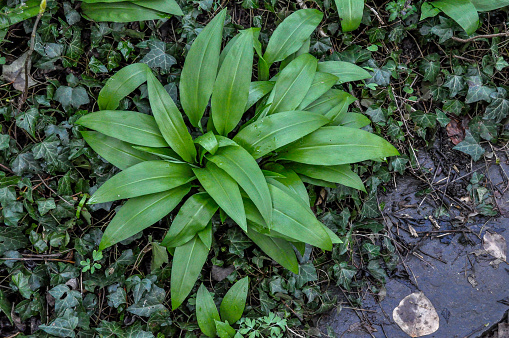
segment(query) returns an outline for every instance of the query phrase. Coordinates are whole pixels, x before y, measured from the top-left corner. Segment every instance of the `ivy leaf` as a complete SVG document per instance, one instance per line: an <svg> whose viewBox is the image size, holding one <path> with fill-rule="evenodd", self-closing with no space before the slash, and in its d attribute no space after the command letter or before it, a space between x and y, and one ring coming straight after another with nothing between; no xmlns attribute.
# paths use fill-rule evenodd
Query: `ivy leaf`
<svg viewBox="0 0 509 338"><path fill-rule="evenodd" d="M464 140L454 147L453 149L458 150L466 154L471 156L474 161L475 161L479 160L484 153L485 151L474 138L469 130L466 130L466 132Z"/></svg>
<svg viewBox="0 0 509 338"><path fill-rule="evenodd" d="M441 17L439 17L440 23L439 25L434 26L431 28L431 32L439 37L439 43L443 43L452 37L454 33L455 23L453 20L447 18Z"/></svg>
<svg viewBox="0 0 509 338"><path fill-rule="evenodd" d="M436 78L440 71L440 65L439 58L437 54L431 54L433 55L429 55L426 59L422 60L419 67L422 72L424 73L424 77L423 80L425 81L434 82Z"/></svg>
<svg viewBox="0 0 509 338"><path fill-rule="evenodd" d="M47 198L49 199L44 199L36 201L36 203L38 206L38 210L41 216L45 215L45 214L51 210L52 210L56 209L56 205L54 199L52 198Z"/></svg>
<svg viewBox="0 0 509 338"><path fill-rule="evenodd" d="M376 193L376 190L373 194L373 192L369 194L369 196L364 202L362 206L361 213L362 218L371 218L378 217L380 214Z"/></svg>
<svg viewBox="0 0 509 338"><path fill-rule="evenodd" d="M381 266L380 264L380 260L371 260L368 264L367 268L370 274L376 279L383 283L388 279L388 277L385 271Z"/></svg>
<svg viewBox="0 0 509 338"><path fill-rule="evenodd" d="M487 120L492 120L497 123L501 122L509 113L509 100L502 98L495 98L487 107L483 118Z"/></svg>
<svg viewBox="0 0 509 338"><path fill-rule="evenodd" d="M16 116L16 125L20 128L24 129L26 131L35 138L35 128L40 115L37 109L35 108L30 108L25 112Z"/></svg>
<svg viewBox="0 0 509 338"><path fill-rule="evenodd" d="M372 75L372 78L366 80L366 83L371 84L369 83L374 83L380 86L388 86L390 83L391 72L390 71L383 68L379 68L378 66L374 65L375 66L370 65L372 69L373 70L369 73Z"/></svg>
<svg viewBox="0 0 509 338"><path fill-rule="evenodd" d="M104 320L100 322L100 327L96 328L95 330L103 337L112 337L114 336L121 337L125 334L124 333L119 323L115 322L108 322Z"/></svg>
<svg viewBox="0 0 509 338"><path fill-rule="evenodd" d="M367 253L370 260L373 259L374 259L380 256L380 246L378 246L368 242L367 242L363 244L362 249Z"/></svg>
<svg viewBox="0 0 509 338"><path fill-rule="evenodd" d="M469 129L472 134L475 138L479 138L479 137L488 141L496 140L498 134L497 127L497 123L491 120L484 120L477 116L470 121L469 125Z"/></svg>
<svg viewBox="0 0 509 338"><path fill-rule="evenodd" d="M377 123L378 124L386 122L387 117L381 107L371 106L366 110L365 114L366 114L370 116L373 123Z"/></svg>
<svg viewBox="0 0 509 338"><path fill-rule="evenodd" d="M312 263L304 263L306 264L301 264L299 267L299 273L296 277L296 287L301 289L303 285L308 282L315 281L318 279L315 267Z"/></svg>
<svg viewBox="0 0 509 338"><path fill-rule="evenodd" d="M451 121L447 116L445 113L438 109L436 109L436 114L437 120L442 127L446 127L449 122Z"/></svg>
<svg viewBox="0 0 509 338"><path fill-rule="evenodd" d="M431 113L425 113L421 111L417 111L410 114L412 119L419 127L424 128L432 128L435 126L436 122L436 115Z"/></svg>
<svg viewBox="0 0 509 338"><path fill-rule="evenodd" d="M128 338L152 338L155 336L150 332L148 332L141 329L141 323L138 321L132 325L126 328L125 333L126 334L121 337Z"/></svg>
<svg viewBox="0 0 509 338"><path fill-rule="evenodd" d="M176 64L176 59L172 56L166 53L166 44L161 41L151 40L147 42L147 45L150 49L149 53L146 54L140 62L146 64L153 69L160 68L164 73L168 73L170 70L172 65Z"/></svg>
<svg viewBox="0 0 509 338"><path fill-rule="evenodd" d="M162 303L163 303L165 299L165 290L153 284L151 290L143 297L137 302L127 308L127 311L136 315L141 316L148 317L152 314L159 311L167 309Z"/></svg>
<svg viewBox="0 0 509 338"><path fill-rule="evenodd" d="M451 75L447 76L447 79L444 85L445 87L449 88L450 92L450 97L452 98L456 96L459 92L465 88L465 82L463 76L457 75Z"/></svg>
<svg viewBox="0 0 509 338"><path fill-rule="evenodd" d="M55 310L58 314L62 310L70 309L78 305L81 298L80 292L75 290L71 290L68 286L64 284L59 284L48 292L55 298Z"/></svg>
<svg viewBox="0 0 509 338"><path fill-rule="evenodd" d="M33 147L32 152L35 159L44 159L49 164L55 164L58 160L58 148L61 142L57 141L45 141L37 144Z"/></svg>
<svg viewBox="0 0 509 338"><path fill-rule="evenodd" d="M469 104L483 100L487 102L491 102L491 98L490 95L496 91L494 88L489 87L482 84L482 80L480 76L470 76L467 81L469 87L466 98L465 103Z"/></svg>
<svg viewBox="0 0 509 338"><path fill-rule="evenodd" d="M106 73L109 71L108 70L104 64L94 56L92 56L89 62L88 66L91 71L96 74L99 73Z"/></svg>
<svg viewBox="0 0 509 338"><path fill-rule="evenodd" d="M20 176L25 173L37 173L41 170L40 166L34 158L33 154L30 152L26 152L28 153L23 153L18 155L12 163L11 168L16 175Z"/></svg>
<svg viewBox="0 0 509 338"><path fill-rule="evenodd" d="M19 292L24 298L29 299L33 293L32 289L31 289L29 281L29 277L24 275L21 271L18 271L18 272L12 275L11 279L13 284L14 284L16 291L20 291Z"/></svg>
<svg viewBox="0 0 509 338"><path fill-rule="evenodd" d="M458 100L449 100L445 102L444 103L443 109L445 112L449 112L454 114L458 116L462 113L462 111L465 107L464 103Z"/></svg>
<svg viewBox="0 0 509 338"><path fill-rule="evenodd" d="M74 315L74 311L71 309L67 309L62 317L58 317L52 322L48 325L41 325L38 327L48 334L54 335L58 337L70 337L72 338L76 336L74 330L78 325L79 319Z"/></svg>
<svg viewBox="0 0 509 338"><path fill-rule="evenodd" d="M403 175L404 172L406 168L406 165L409 161L408 157L404 156L400 156L395 158L391 161L391 166L393 170L397 171L399 174Z"/></svg>
<svg viewBox="0 0 509 338"><path fill-rule="evenodd" d="M240 257L244 257L244 250L251 246L252 242L237 228L230 228L227 233L229 248L229 252Z"/></svg>
<svg viewBox="0 0 509 338"><path fill-rule="evenodd" d="M350 284L357 271L353 266L349 266L346 262L342 262L339 264L334 265L333 270L337 285L339 286L343 286L345 289L350 290Z"/></svg>
<svg viewBox="0 0 509 338"><path fill-rule="evenodd" d="M89 97L84 87L80 86L74 87L74 88L66 86L60 86L56 91L53 99L61 103L65 111L68 111L71 107L78 108L82 105L90 103Z"/></svg>

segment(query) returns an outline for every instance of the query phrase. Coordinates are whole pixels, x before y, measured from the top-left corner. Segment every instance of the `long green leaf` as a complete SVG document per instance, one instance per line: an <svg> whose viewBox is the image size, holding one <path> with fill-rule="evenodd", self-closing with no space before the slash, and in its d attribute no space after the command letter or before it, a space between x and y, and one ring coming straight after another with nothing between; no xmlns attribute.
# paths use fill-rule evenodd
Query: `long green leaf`
<svg viewBox="0 0 509 338"><path fill-rule="evenodd" d="M273 202L273 221L272 229L295 240L307 243L325 250L332 250L332 243L330 237L321 226L319 222L316 218L307 208L303 208L302 201L290 195L275 185L269 184L270 191Z"/></svg>
<svg viewBox="0 0 509 338"><path fill-rule="evenodd" d="M271 95L272 102L268 110L268 115L279 112L295 110L303 100L312 84L316 72L317 60L309 54L303 54L288 64L279 74Z"/></svg>
<svg viewBox="0 0 509 338"><path fill-rule="evenodd" d="M309 112L299 111L289 111L268 116L257 121L247 126L238 133L233 140L246 150L256 159L261 157L309 134L330 122L327 118L321 115Z"/></svg>
<svg viewBox="0 0 509 338"><path fill-rule="evenodd" d="M322 19L323 13L315 9L303 9L295 12L286 18L276 29L270 38L269 43L263 57L268 66L275 62L281 61L301 48L303 44L317 27Z"/></svg>
<svg viewBox="0 0 509 338"><path fill-rule="evenodd" d="M330 119L333 125L337 123L336 121L347 111L350 104L355 102L356 98L349 94L344 91L339 90L335 89L331 89L304 109L308 111L323 115Z"/></svg>
<svg viewBox="0 0 509 338"><path fill-rule="evenodd" d="M151 9L168 14L183 16L183 12L175 0L138 0L134 2L140 6Z"/></svg>
<svg viewBox="0 0 509 338"><path fill-rule="evenodd" d="M278 158L295 162L316 165L338 165L358 162L370 159L381 159L387 157L399 155L399 152L391 144L380 137L363 130L345 127L332 126L330 127L323 127L305 137L300 141L293 145L285 152L281 152Z"/></svg>
<svg viewBox="0 0 509 338"><path fill-rule="evenodd" d="M183 245L191 239L199 232L206 228L212 217L216 213L218 206L214 200L206 193L198 193L189 198L180 209L172 223L168 232L162 242L161 245L168 247L175 247Z"/></svg>
<svg viewBox="0 0 509 338"><path fill-rule="evenodd" d="M283 178L278 177L274 179L282 183L289 189L302 199L307 206L309 206L309 196L306 188L304 184L297 173L280 164L274 163L268 163L263 167L281 174L285 177Z"/></svg>
<svg viewBox="0 0 509 338"><path fill-rule="evenodd" d="M190 190L190 186L181 186L171 190L159 193L133 198L127 201L121 208L109 224L106 229L99 245L99 250L102 250L136 234L155 223L170 213Z"/></svg>
<svg viewBox="0 0 509 338"><path fill-rule="evenodd" d="M327 92L338 81L338 77L334 75L328 73L316 72L311 86L308 91L305 97L298 107L298 110L302 110L317 99Z"/></svg>
<svg viewBox="0 0 509 338"><path fill-rule="evenodd" d="M226 13L226 9L218 14L200 33L193 43L186 57L180 80L180 100L185 113L193 126L198 127L210 98L216 78L219 60L223 26Z"/></svg>
<svg viewBox="0 0 509 338"><path fill-rule="evenodd" d="M272 222L272 212L271 199L267 184L262 172L256 161L246 150L239 146L226 146L218 149L215 155L206 157L233 178L246 193L257 207L269 226Z"/></svg>
<svg viewBox="0 0 509 338"><path fill-rule="evenodd" d="M98 22L120 22L118 23L127 22L163 19L169 15L159 11L139 6L132 2L124 1L126 2L108 3L82 3L81 8L86 19Z"/></svg>
<svg viewBox="0 0 509 338"><path fill-rule="evenodd" d="M285 268L291 271L296 274L298 274L299 268L298 262L294 251L290 243L283 239L271 237L257 232L252 227L248 226L247 236L264 252L271 258Z"/></svg>
<svg viewBox="0 0 509 338"><path fill-rule="evenodd" d="M160 160L155 161L146 161L133 166L119 173L108 180L92 195L88 202L89 204L102 203L123 199L141 196L166 191L187 183L191 181L195 178L190 166L186 164L178 164Z"/></svg>
<svg viewBox="0 0 509 338"><path fill-rule="evenodd" d="M7 9L7 15L0 15L0 29L4 29L9 27L17 23L38 15L40 8L41 0L28 0L23 2L19 5L14 8L4 8L2 3L2 9Z"/></svg>
<svg viewBox="0 0 509 338"><path fill-rule="evenodd" d="M210 293L203 284L202 284L198 290L196 300L196 314L198 325L201 329L202 333L209 337L216 337L216 331L215 320L219 321L220 319L219 313L216 306Z"/></svg>
<svg viewBox="0 0 509 338"><path fill-rule="evenodd" d="M361 179L357 174L353 172L348 164L332 166L324 166L303 164L296 163L287 165L296 172L312 178L340 184L360 190L365 192L366 191L363 183Z"/></svg>
<svg viewBox="0 0 509 338"><path fill-rule="evenodd" d="M274 85L274 81L253 81L255 82L251 82L249 90L248 100L245 108L244 111L246 111L250 108L273 89Z"/></svg>
<svg viewBox="0 0 509 338"><path fill-rule="evenodd" d="M215 128L219 134L226 135L236 127L245 111L244 110L248 100L249 90L251 81L254 52L253 43L253 29L241 31L241 35L237 40L228 53L220 70L213 88L213 92L211 100L211 114Z"/></svg>
<svg viewBox="0 0 509 338"><path fill-rule="evenodd" d="M204 168L194 168L192 169L205 191L210 195L226 214L236 222L242 229L246 229L247 225L243 202L237 182L223 170L218 167L214 163L208 162Z"/></svg>
<svg viewBox="0 0 509 338"><path fill-rule="evenodd" d="M178 109L168 93L150 70L147 73L147 78L149 98L151 108L156 121L163 136L166 141L175 152L183 159L188 162L194 162L196 157L196 149L192 138Z"/></svg>
<svg viewBox="0 0 509 338"><path fill-rule="evenodd" d="M371 122L368 117L362 114L358 113L346 113L339 115L337 119L332 122L331 125L335 125L353 128L362 128L365 126L369 125Z"/></svg>
<svg viewBox="0 0 509 338"><path fill-rule="evenodd" d="M358 28L362 20L364 5L364 0L335 0L336 5L338 12L338 14L341 19L341 26L343 32L347 32L352 31Z"/></svg>
<svg viewBox="0 0 509 338"><path fill-rule="evenodd" d="M157 160L156 156L134 149L132 145L126 142L105 135L97 132L89 131L82 131L81 134L85 140L93 150L106 160L115 166L123 170L144 161Z"/></svg>
<svg viewBox="0 0 509 338"><path fill-rule="evenodd" d="M346 82L357 81L365 79L371 78L371 76L367 71L360 67L352 63L341 61L326 61L318 63L317 71L332 74L338 78L337 84L341 84Z"/></svg>
<svg viewBox="0 0 509 338"><path fill-rule="evenodd" d="M242 316L245 306L248 293L249 281L249 277L244 277L244 278L235 283L225 295L220 305L220 316L223 321L228 321L228 323L233 324L239 320Z"/></svg>
<svg viewBox="0 0 509 338"><path fill-rule="evenodd" d="M431 2L434 7L438 8L458 23L465 31L469 35L473 34L479 26L479 18L476 7L474 5L470 0L439 0Z"/></svg>
<svg viewBox="0 0 509 338"><path fill-rule="evenodd" d="M188 295L193 287L200 273L207 258L209 251L197 235L194 238L185 244L176 248L174 253L171 274L171 299L172 309L174 310L179 307Z"/></svg>
<svg viewBox="0 0 509 338"><path fill-rule="evenodd" d="M137 146L133 146L133 148L147 153L149 154L156 155L159 159L163 159L174 163L188 163L184 161L183 161L178 154L171 149L169 148L157 148L151 147Z"/></svg>
<svg viewBox="0 0 509 338"><path fill-rule="evenodd" d="M475 7L476 7L477 11L484 12L490 11L505 7L505 6L509 6L509 0L470 0Z"/></svg>
<svg viewBox="0 0 509 338"><path fill-rule="evenodd" d="M169 147L161 134L154 117L137 112L125 111L104 110L85 115L75 122L75 123L97 131L108 136L116 138L126 142L138 145L152 147Z"/></svg>
<svg viewBox="0 0 509 338"><path fill-rule="evenodd" d="M137 63L125 67L120 70L110 78L108 80L105 85L101 90L98 97L98 105L100 110L115 110L119 105L120 100L121 100L132 92L147 80L147 70L150 68L145 64Z"/></svg>

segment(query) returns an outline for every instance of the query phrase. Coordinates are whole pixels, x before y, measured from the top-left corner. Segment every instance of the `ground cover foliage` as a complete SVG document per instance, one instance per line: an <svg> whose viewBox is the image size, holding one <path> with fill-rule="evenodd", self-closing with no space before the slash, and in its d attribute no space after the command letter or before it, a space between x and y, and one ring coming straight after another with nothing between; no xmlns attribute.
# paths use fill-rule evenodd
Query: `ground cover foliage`
<svg viewBox="0 0 509 338"><path fill-rule="evenodd" d="M250 290L243 318L234 326L241 335L279 336L298 333L305 336L318 334L315 319L338 304L330 286L337 286L353 307L361 304L356 290L378 293L397 266L398 255L381 219L377 193L396 176L418 168L415 157L421 147L432 147L436 138L450 139L450 150L463 161L483 159L508 138L503 123L509 111L507 92L508 71L507 38L499 34L506 31L507 9L479 13L480 28L469 37L453 19L440 13L419 20L423 14L421 1L366 2L360 28L344 34L333 1L301 1L249 0L237 1L178 1L184 15L165 20L128 23L91 23L80 16L79 2L49 2L36 32L28 99L22 103L24 76L19 73L35 19L26 20L11 27L0 46L0 63L5 64L0 89L2 125L0 140L0 200L1 208L0 247L0 332L8 336L21 332L25 335L72 337L115 336L119 337L200 336L195 313L198 288L202 283L210 290L217 305L235 282L249 276ZM397 147L402 156L388 158L387 162L363 162L352 167L364 180L366 192L335 184L308 189L313 210L321 221L344 241L330 252L308 248L299 258L299 275L286 270L267 257L232 223L218 227L208 260L187 300L175 311L170 311L171 258L160 244L174 215L100 254L97 250L106 226L122 203L86 204L88 197L119 170L98 156L85 142L75 121L90 112L99 111L96 100L107 79L128 64L142 62L152 69L180 109L178 86L187 50L202 29L224 6L228 8L223 34L223 46L242 29L259 26L261 44L266 47L272 31L284 18L305 6L322 10L324 18L310 40L310 52L321 61L347 61L365 68L372 78L339 86L357 98L348 111L365 114L372 123L364 128L383 136ZM496 215L481 177L474 175L468 188L475 193L478 213ZM150 113L147 87L142 87L120 102L122 109ZM5 1L6 6L16 7L17 1ZM448 211L439 209L436 217ZM496 36L470 38L488 34Z"/></svg>

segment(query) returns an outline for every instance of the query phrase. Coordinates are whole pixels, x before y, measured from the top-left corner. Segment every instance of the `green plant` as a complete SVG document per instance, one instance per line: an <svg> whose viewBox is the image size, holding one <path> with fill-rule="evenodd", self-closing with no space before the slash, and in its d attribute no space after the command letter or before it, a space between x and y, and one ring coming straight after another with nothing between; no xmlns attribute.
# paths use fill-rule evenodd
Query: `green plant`
<svg viewBox="0 0 509 338"><path fill-rule="evenodd" d="M338 11L338 14L341 19L341 26L343 32L347 32L352 31L358 28L361 22L363 14L364 6L364 0L334 0Z"/></svg>
<svg viewBox="0 0 509 338"><path fill-rule="evenodd" d="M95 21L126 22L136 21L153 20L164 18L170 15L184 15L175 0L82 0L81 8L85 18ZM43 5L46 6L46 0L28 0L19 2L16 6L12 7L6 5L5 1L0 1L0 30L6 29L12 25L38 15L40 9Z"/></svg>
<svg viewBox="0 0 509 338"><path fill-rule="evenodd" d="M203 284L199 287L196 300L196 313L198 324L202 332L209 337L214 337L218 335L221 337L233 337L236 332L231 326L241 319L245 306L247 297L249 280L247 276L233 285L225 295L221 303L219 313L210 293Z"/></svg>
<svg viewBox="0 0 509 338"><path fill-rule="evenodd" d="M280 338L284 337L286 330L287 320L281 318L272 312L270 312L269 315L261 317L253 318L248 318L244 317L240 319L238 323L239 327L236 334L235 338L245 337L252 338L261 337Z"/></svg>
<svg viewBox="0 0 509 338"><path fill-rule="evenodd" d="M94 250L92 255L93 263L88 257L85 261L81 261L79 265L83 265L82 272L86 272L90 270L91 275L92 273L93 275L96 269L101 269L102 265L96 262L100 261L103 257L102 251L98 251Z"/></svg>
<svg viewBox="0 0 509 338"><path fill-rule="evenodd" d="M323 16L318 10L306 9L290 15L275 31L262 58L256 29L244 30L231 40L220 54L225 9L200 32L189 51L180 78L180 101L190 123L201 136L193 139L177 106L149 68L143 64L133 64L122 69L109 80L99 94L98 104L101 111L82 116L76 123L96 131L82 131L83 138L99 155L123 171L111 178L94 193L88 203L100 203L129 198L106 228L99 247L103 250L143 230L170 213L186 197L162 243L173 254L171 286L172 309L179 307L193 287L207 258L213 238L212 218L218 211L222 221L229 217L270 257L289 270L298 273L299 268L293 245L302 252L305 242L324 250L332 250L332 243L341 243L341 239L314 217L304 182L325 186L337 183L364 190L363 182L348 164L371 159L378 160L398 154L397 150L385 140L359 128L370 123L362 114L347 113L348 105L356 100L349 93L331 87L345 82L371 77L366 71L350 63L337 61L319 62L302 48ZM120 101L145 82L153 116L129 111L116 111ZM270 81L251 81L254 47L265 66L283 59L284 68ZM296 17L303 20L304 34L297 29L289 35L283 34ZM206 126L201 123L210 98L211 107ZM250 120L242 120L246 111L252 116Z"/></svg>
<svg viewBox="0 0 509 338"><path fill-rule="evenodd" d="M421 9L421 20L427 17L431 17L437 15L441 11L450 17L460 25L465 31L469 35L473 34L479 27L479 17L478 12L484 12L499 9L506 6L509 6L509 0L438 0L431 2L423 2Z"/></svg>

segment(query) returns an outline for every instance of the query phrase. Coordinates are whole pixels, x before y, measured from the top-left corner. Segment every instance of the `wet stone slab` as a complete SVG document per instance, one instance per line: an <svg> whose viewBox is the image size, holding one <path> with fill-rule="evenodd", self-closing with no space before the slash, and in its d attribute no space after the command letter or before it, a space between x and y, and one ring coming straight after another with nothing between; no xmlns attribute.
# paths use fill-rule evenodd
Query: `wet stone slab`
<svg viewBox="0 0 509 338"><path fill-rule="evenodd" d="M509 307L509 264L492 265L495 258L484 252L482 238L486 231L500 234L509 243L508 192L500 189L494 193L503 215L497 218L490 218L474 216L465 220L461 213L453 211L449 220L431 220L427 217L433 214L434 206L414 195L422 184L416 179L408 176L398 179L396 188L382 198L387 205L385 217L392 234L402 245L412 249L407 251L396 273L392 274L386 285L387 296L379 303L371 293L364 293L362 310L343 308L339 313L336 309L320 320L319 325L323 333L332 332L338 337L408 337L393 320L393 311L404 297L420 291L430 300L439 316L439 327L436 332L425 337L480 337L503 318ZM491 167L485 172L494 184L505 185L498 168ZM409 225L414 229L418 237L411 236ZM350 307L344 301L342 307ZM509 169L505 164L504 168L509 173ZM442 177L437 174L437 181Z"/></svg>

